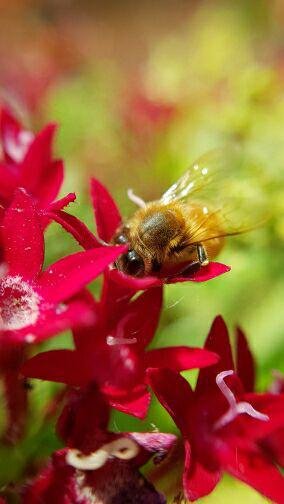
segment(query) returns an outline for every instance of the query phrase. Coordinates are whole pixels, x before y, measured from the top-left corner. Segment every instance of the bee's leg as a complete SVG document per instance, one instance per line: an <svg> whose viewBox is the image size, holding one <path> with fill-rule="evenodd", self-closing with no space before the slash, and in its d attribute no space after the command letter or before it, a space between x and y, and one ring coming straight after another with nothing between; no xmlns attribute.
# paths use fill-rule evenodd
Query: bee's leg
<svg viewBox="0 0 284 504"><path fill-rule="evenodd" d="M198 260L201 266L205 266L209 264L209 259L207 255L207 253L205 247L201 244L197 244L197 252Z"/></svg>
<svg viewBox="0 0 284 504"><path fill-rule="evenodd" d="M201 266L200 262L198 261L193 261L182 269L182 270L178 272L177 276L183 275L186 276L191 275L195 273L200 270Z"/></svg>
<svg viewBox="0 0 284 504"><path fill-rule="evenodd" d="M132 189L128 189L127 192L128 198L135 204L139 207L142 208L144 208L146 205L145 201L134 193Z"/></svg>

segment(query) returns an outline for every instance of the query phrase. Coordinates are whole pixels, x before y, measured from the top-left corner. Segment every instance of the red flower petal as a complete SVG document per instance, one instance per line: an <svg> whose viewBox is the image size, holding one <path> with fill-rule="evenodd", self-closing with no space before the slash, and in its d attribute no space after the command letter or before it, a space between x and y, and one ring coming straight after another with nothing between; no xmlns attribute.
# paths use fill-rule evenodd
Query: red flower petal
<svg viewBox="0 0 284 504"><path fill-rule="evenodd" d="M15 188L20 185L19 182L19 178L17 170L16 171L7 164L0 163L0 178L1 182L0 189L0 196L2 204L6 207L10 203L11 195L13 195Z"/></svg>
<svg viewBox="0 0 284 504"><path fill-rule="evenodd" d="M247 416L245 423L242 427L247 438L258 440L262 439L284 426L284 394L275 395L270 393L249 393L242 396L242 400L250 403L257 411L266 415L269 417L269 421L261 421Z"/></svg>
<svg viewBox="0 0 284 504"><path fill-rule="evenodd" d="M280 471L265 458L260 451L255 450L250 452L232 448L223 453L222 460L223 468L235 477L254 488L263 495L270 499L274 502L280 504L284 504L284 478Z"/></svg>
<svg viewBox="0 0 284 504"><path fill-rule="evenodd" d="M237 373L243 384L246 391L250 392L254 390L255 382L255 368L254 359L248 344L248 342L243 331L238 327L236 332L237 338Z"/></svg>
<svg viewBox="0 0 284 504"><path fill-rule="evenodd" d="M267 438L261 442L261 444L267 452L269 457L273 459L280 467L284 467L284 428L281 428L272 434Z"/></svg>
<svg viewBox="0 0 284 504"><path fill-rule="evenodd" d="M48 207L48 211L53 212L59 211L61 210L76 200L76 194L74 193L68 193L67 195L54 202L51 203Z"/></svg>
<svg viewBox="0 0 284 504"><path fill-rule="evenodd" d="M219 481L221 476L220 470L210 470L207 468L191 454L191 448L190 444L187 440L185 443L185 463L183 477L183 485L186 498L190 500L190 501L194 501L212 492Z"/></svg>
<svg viewBox="0 0 284 504"><path fill-rule="evenodd" d="M151 396L149 392L147 392L145 387L144 391L143 388L138 394L136 391L130 392L126 395L122 395L119 397L112 396L108 394L107 397L110 405L114 408L124 413L129 414L138 418L142 419L146 417L150 404L151 400Z"/></svg>
<svg viewBox="0 0 284 504"><path fill-rule="evenodd" d="M127 316L129 317L129 321L125 328L125 332L129 337L133 336L137 341L135 348L143 349L150 343L154 336L159 322L163 299L163 291L162 287L158 287L146 291L139 296L136 300L127 305Z"/></svg>
<svg viewBox="0 0 284 504"><path fill-rule="evenodd" d="M166 279L166 283L172 283L192 281L195 282L202 282L210 280L225 273L230 271L230 267L221 263L215 262L210 262L207 266L201 267L197 272L186 275L182 275Z"/></svg>
<svg viewBox="0 0 284 504"><path fill-rule="evenodd" d="M121 314L124 312L126 305L128 308L129 301L133 295L135 291L130 290L127 286L121 284L116 281L116 274L117 270L109 268L104 271L104 279L102 291L100 304L102 312L101 316L103 323L106 329L110 327L110 331L117 322L121 318Z"/></svg>
<svg viewBox="0 0 284 504"><path fill-rule="evenodd" d="M183 346L178 346L176 347L168 347L150 350L145 353L145 367L151 368L168 368L177 371L182 371L197 368L201 368L209 366L219 361L218 355L204 349L194 348Z"/></svg>
<svg viewBox="0 0 284 504"><path fill-rule="evenodd" d="M81 246L86 250L103 246L87 227L85 224L76 217L65 212L61 210L57 211L53 211L48 212L47 215L62 226L66 231L72 235L79 244Z"/></svg>
<svg viewBox="0 0 284 504"><path fill-rule="evenodd" d="M55 199L58 194L63 182L64 176L64 168L62 160L58 160L50 163L43 173L42 176L38 182L38 186L35 188L34 193L38 199L41 207L45 208L48 204Z"/></svg>
<svg viewBox="0 0 284 504"><path fill-rule="evenodd" d="M138 278L127 275L115 269L111 271L111 277L113 281L119 284L123 287L127 288L131 291L135 292L141 290L145 290L154 287L161 286L164 282L160 279L156 277L149 276L142 278Z"/></svg>
<svg viewBox="0 0 284 504"><path fill-rule="evenodd" d="M39 279L39 283L43 297L52 302L59 302L68 298L75 294L83 287L102 273L104 269L122 253L126 250L124 246L114 246L112 247L103 247L73 254L66 257L56 262L43 272Z"/></svg>
<svg viewBox="0 0 284 504"><path fill-rule="evenodd" d="M8 264L9 270L9 274L22 276L28 279L33 279L40 271L42 266L44 254L44 244L43 233L40 225L39 218L32 199L23 189L18 189L11 205L7 210L5 214L3 226L3 237L5 252L5 259Z"/></svg>
<svg viewBox="0 0 284 504"><path fill-rule="evenodd" d="M80 366L77 353L71 350L65 350L54 350L37 354L33 357L24 363L21 369L22 374L27 377L62 383L69 385L76 386L82 385L86 383L85 377L83 376L84 372L84 365Z"/></svg>
<svg viewBox="0 0 284 504"><path fill-rule="evenodd" d="M49 124L40 132L39 132L30 146L28 151L22 163L21 170L21 185L22 185L33 194L36 194L36 189L41 183L42 177L43 177L51 162L52 144L56 129L56 124Z"/></svg>
<svg viewBox="0 0 284 504"><path fill-rule="evenodd" d="M105 187L97 180L93 178L91 181L91 194L95 215L97 230L99 237L106 242L111 241L122 220L119 210L116 204L111 196Z"/></svg>
<svg viewBox="0 0 284 504"><path fill-rule="evenodd" d="M214 352L220 356L219 362L215 365L201 370L199 374L196 389L197 394L209 393L211 389L217 390L216 381L216 375L225 370L234 370L234 365L228 331L224 321L220 315L214 320L205 344L204 348L213 352Z"/></svg>
<svg viewBox="0 0 284 504"><path fill-rule="evenodd" d="M183 377L173 370L167 369L156 369L152 368L147 370L148 381L155 394L160 402L172 417L179 429L186 435L187 429L187 413L194 402L194 394L188 382Z"/></svg>
<svg viewBox="0 0 284 504"><path fill-rule="evenodd" d="M63 306L59 306L53 310L49 311L46 313L42 312L40 317L35 326L29 326L25 332L33 334L37 343L68 329L74 329L92 326L91 325L95 323L95 314L91 306L83 300L75 298L68 302L68 304Z"/></svg>

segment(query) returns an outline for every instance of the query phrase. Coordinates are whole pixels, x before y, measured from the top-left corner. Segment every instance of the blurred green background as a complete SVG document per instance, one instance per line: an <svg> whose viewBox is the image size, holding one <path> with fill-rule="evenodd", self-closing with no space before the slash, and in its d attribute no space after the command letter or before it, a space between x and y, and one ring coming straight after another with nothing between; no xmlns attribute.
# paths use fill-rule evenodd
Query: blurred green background
<svg viewBox="0 0 284 504"><path fill-rule="evenodd" d="M265 174L272 217L265 227L249 234L228 240L220 260L232 266L231 273L205 284L177 284L166 287L165 307L155 345L181 344L202 345L214 316L221 312L232 330L239 323L246 332L258 364L258 385L261 390L270 385L272 369L284 370L284 270L283 265L284 231L284 4L282 0L185 1L180 0L100 2L90 1L22 1L0 2L0 98L12 106L27 125L37 129L50 120L60 124L56 149L59 156L65 159L66 179L62 192L76 191L78 199L70 210L95 229L88 191L88 178L92 175L104 182L117 199L125 216L133 212L133 205L127 200L126 191L129 186L146 200L157 198L185 169L198 156L215 147L238 145L248 166L259 166ZM51 424L43 425L42 410L57 387L36 381L31 396L31 412L27 437L14 449L2 447L0 454L0 484L20 481L26 469L49 455L58 445ZM261 503L264 499L241 483L226 478L216 491L203 501L210 503L240 502ZM168 416L154 403L148 419L142 423L117 413L113 420L113 429L151 429L153 423L162 430L174 428ZM47 232L47 263L77 248L74 241L53 224ZM43 348L56 348L70 344L70 335L64 335L47 342Z"/></svg>

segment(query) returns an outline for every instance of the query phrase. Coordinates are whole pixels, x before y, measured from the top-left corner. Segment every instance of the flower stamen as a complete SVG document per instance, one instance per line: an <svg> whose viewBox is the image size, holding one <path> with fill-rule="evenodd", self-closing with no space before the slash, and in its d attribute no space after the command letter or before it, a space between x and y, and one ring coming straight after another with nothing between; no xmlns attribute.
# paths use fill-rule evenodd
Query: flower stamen
<svg viewBox="0 0 284 504"><path fill-rule="evenodd" d="M269 421L269 416L258 411L254 409L252 405L246 401L242 401L238 403L232 391L224 381L225 378L234 374L234 370L229 370L219 373L216 377L216 383L222 393L227 400L229 404L229 408L227 412L219 418L219 419L214 425L214 430L220 429L225 426L236 418L240 414L246 414L252 417L261 421Z"/></svg>
<svg viewBox="0 0 284 504"><path fill-rule="evenodd" d="M108 337L107 335L106 341L109 346L120 345L131 344L135 344L137 343L137 339L135 338L120 338L109 335Z"/></svg>
<svg viewBox="0 0 284 504"><path fill-rule="evenodd" d="M130 200L131 201L139 207L141 208L145 208L146 204L144 200L135 194L131 188L130 187L127 191L127 195Z"/></svg>
<svg viewBox="0 0 284 504"><path fill-rule="evenodd" d="M99 449L87 455L76 449L69 449L66 455L66 463L79 470L95 470L100 468L105 465L109 458L117 458L123 460L129 460L135 458L138 454L140 450L138 444L133 440L126 437L122 437L104 445Z"/></svg>

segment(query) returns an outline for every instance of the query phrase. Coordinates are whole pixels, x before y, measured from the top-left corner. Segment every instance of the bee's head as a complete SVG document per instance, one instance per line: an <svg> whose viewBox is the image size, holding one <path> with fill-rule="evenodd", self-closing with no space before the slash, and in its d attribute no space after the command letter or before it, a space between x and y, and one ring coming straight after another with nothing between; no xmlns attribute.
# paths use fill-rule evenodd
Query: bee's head
<svg viewBox="0 0 284 504"><path fill-rule="evenodd" d="M116 262L116 265L119 270L126 274L137 277L142 277L145 273L145 266L144 261L140 255L134 250L129 250L129 251L121 255Z"/></svg>
<svg viewBox="0 0 284 504"><path fill-rule="evenodd" d="M115 244L128 244L130 248L127 252L121 255L116 261L116 267L121 271L126 274L137 277L141 277L145 275L145 266L144 261L141 255L134 249L129 236L129 229L127 225L125 225L119 229L113 240Z"/></svg>

